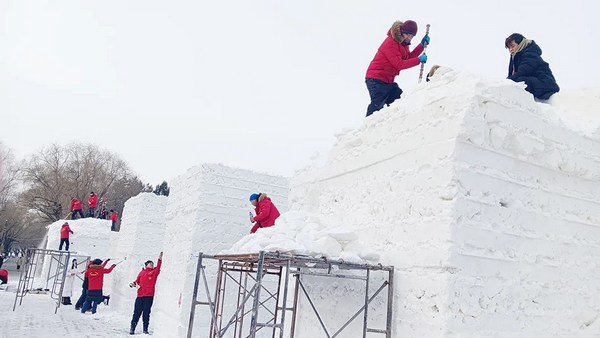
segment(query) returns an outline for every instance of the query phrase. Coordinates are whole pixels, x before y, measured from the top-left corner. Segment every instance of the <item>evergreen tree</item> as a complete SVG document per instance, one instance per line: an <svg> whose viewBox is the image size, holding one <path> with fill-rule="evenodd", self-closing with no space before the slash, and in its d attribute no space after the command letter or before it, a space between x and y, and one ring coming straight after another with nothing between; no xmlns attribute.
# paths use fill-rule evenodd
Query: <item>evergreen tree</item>
<svg viewBox="0 0 600 338"><path fill-rule="evenodd" d="M166 181L164 181L159 185L157 185L154 191L155 194L161 196L168 196L170 191L170 189Z"/></svg>

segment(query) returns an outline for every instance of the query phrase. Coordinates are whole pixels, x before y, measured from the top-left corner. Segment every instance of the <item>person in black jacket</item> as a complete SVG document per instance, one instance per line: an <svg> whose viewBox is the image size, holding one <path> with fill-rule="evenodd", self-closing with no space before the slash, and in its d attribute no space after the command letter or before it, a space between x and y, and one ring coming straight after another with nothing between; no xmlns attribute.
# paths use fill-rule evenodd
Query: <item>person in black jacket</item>
<svg viewBox="0 0 600 338"><path fill-rule="evenodd" d="M505 41L505 46L509 51L511 55L508 74L508 79L518 82L525 82L527 91L533 94L537 100L547 100L552 95L560 90L553 75L548 63L543 60L541 56L542 52L541 48L532 40L527 39L522 35L518 33L513 33Z"/></svg>

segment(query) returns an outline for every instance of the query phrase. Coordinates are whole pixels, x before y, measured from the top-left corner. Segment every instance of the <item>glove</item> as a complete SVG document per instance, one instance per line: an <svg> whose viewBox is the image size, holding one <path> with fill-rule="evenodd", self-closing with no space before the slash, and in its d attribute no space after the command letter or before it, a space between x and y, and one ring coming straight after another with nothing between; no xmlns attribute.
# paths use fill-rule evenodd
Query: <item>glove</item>
<svg viewBox="0 0 600 338"><path fill-rule="evenodd" d="M129 286L130 288L134 288L136 285L136 283L134 282L130 283Z"/></svg>
<svg viewBox="0 0 600 338"><path fill-rule="evenodd" d="M426 63L427 61L427 55L425 54L423 54L418 57L418 58L421 63Z"/></svg>
<svg viewBox="0 0 600 338"><path fill-rule="evenodd" d="M424 47L430 43L430 39L429 35L425 35L421 41L421 45Z"/></svg>

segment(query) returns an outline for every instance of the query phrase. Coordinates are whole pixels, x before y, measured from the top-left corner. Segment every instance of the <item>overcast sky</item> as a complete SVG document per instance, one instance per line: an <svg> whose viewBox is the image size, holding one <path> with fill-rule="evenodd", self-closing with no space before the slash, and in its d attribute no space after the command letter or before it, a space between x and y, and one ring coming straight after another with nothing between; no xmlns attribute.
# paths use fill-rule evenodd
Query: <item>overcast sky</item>
<svg viewBox="0 0 600 338"><path fill-rule="evenodd" d="M138 1L52 1L2 0L0 4L0 141L22 158L51 143L91 142L118 153L143 180L155 184L183 173L189 167L204 162L218 162L237 167L286 175L303 166L314 152L325 153L334 140L334 135L346 128L355 128L363 121L369 98L364 82L365 71L393 21L411 19L419 23L418 42L424 33L426 22L431 24L428 68L434 63L493 77L505 78L509 57L503 45L505 37L514 32L520 32L540 45L562 89L598 87L600 68L594 64L598 56L600 30L595 21L600 5L595 1L408 1L342 0ZM418 78L417 68L400 73L396 80L405 91L415 86Z"/></svg>

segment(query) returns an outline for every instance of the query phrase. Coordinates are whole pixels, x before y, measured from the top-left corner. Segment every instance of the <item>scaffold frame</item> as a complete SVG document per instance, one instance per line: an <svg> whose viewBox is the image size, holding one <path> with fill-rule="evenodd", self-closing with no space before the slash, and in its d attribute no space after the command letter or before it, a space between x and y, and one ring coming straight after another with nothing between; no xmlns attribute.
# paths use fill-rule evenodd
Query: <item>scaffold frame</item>
<svg viewBox="0 0 600 338"><path fill-rule="evenodd" d="M33 248L26 249L25 262L19 276L19 281L15 295L15 300L13 306L15 312L17 304L22 305L23 299L27 294L33 291L36 275L40 274L39 278L44 278L45 287L40 289L45 292L49 292L51 299L55 300L56 304L54 313L56 314L61 304L62 296L64 289L64 285L69 267L72 258L78 258L78 264L85 267L90 260L90 256L78 254L77 252L69 251L50 250ZM42 276L45 261L48 261L47 274ZM83 280L81 276L76 277Z"/></svg>
<svg viewBox="0 0 600 338"><path fill-rule="evenodd" d="M197 305L207 306L210 314L209 338L222 338L229 332L227 337L242 338L254 338L261 329L272 329L272 338L295 338L298 303L301 295L308 302L317 319L325 337L332 338L338 337L357 318L362 314L362 329L360 337L366 338L368 333L377 333L384 334L386 338L392 338L394 266L363 264L286 253L261 251L257 254L209 255L199 252L197 264L188 326L187 337L192 338ZM344 324L335 331L327 328L318 309L306 288L306 283L300 276L316 276L364 281L365 285L364 304ZM385 329L369 328L369 305L387 287ZM234 314L224 323L223 309L226 303L227 281L233 281L233 286L238 288ZM213 297L207 277L207 263L209 261L216 261L217 270ZM374 293L370 294L375 272L379 281L384 280ZM269 276L273 276L277 282L269 285L262 280ZM292 323L286 327L286 315L289 311ZM268 307L266 303L274 299L274 306ZM267 299L261 299L261 292L267 293ZM243 320L250 315L250 324ZM291 295L291 307L287 303ZM290 276L295 279L290 284ZM259 317L260 310L264 314ZM204 300L198 300L200 295Z"/></svg>

